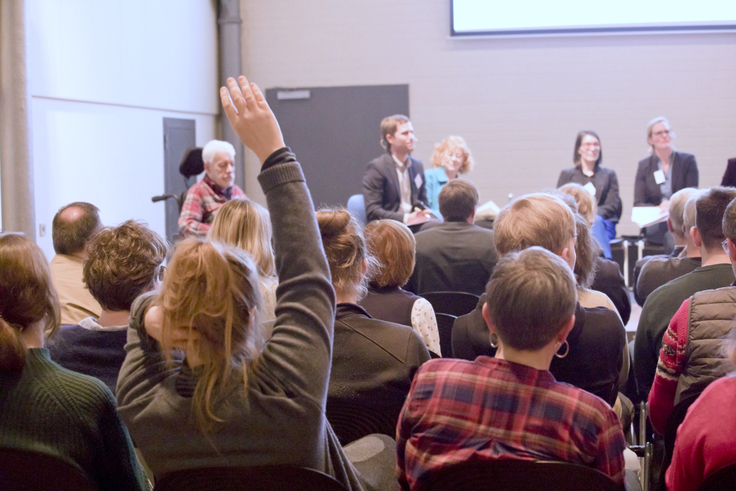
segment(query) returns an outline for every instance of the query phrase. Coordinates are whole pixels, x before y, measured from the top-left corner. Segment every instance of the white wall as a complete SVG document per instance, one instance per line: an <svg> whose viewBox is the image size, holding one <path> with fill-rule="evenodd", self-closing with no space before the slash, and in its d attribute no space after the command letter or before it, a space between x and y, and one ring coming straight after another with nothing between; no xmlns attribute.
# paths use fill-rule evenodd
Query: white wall
<svg viewBox="0 0 736 491"><path fill-rule="evenodd" d="M88 201L100 207L103 224L114 225L130 218L146 220L155 231L165 236L164 205L151 203L150 198L164 191L163 150L163 117L196 119L197 145L202 145L214 137L218 106L216 13L214 2L206 0L73 0L61 2L54 0L28 0L33 139L37 223L46 225L47 235L36 240L50 259L53 254L51 239L51 219L60 207L72 201Z"/></svg>
<svg viewBox="0 0 736 491"><path fill-rule="evenodd" d="M489 39L449 39L449 0L370 0L324 0L317 2L242 0L244 71L263 88L410 83L410 114L419 139L415 156L428 163L434 144L450 134L464 135L476 159L476 168L467 177L478 185L482 201L492 199L499 205L506 204L508 192L517 195L556 185L560 170L571 166L574 138L579 129L594 129L602 138L604 165L617 170L625 212L618 233L631 235L639 231L630 221L636 163L648 154L645 131L647 122L655 116L667 115L678 135L675 143L680 150L696 154L699 166L701 187L719 184L727 159L736 155L736 34L688 34ZM247 163L247 194L258 197L255 178L259 167L251 155Z"/></svg>

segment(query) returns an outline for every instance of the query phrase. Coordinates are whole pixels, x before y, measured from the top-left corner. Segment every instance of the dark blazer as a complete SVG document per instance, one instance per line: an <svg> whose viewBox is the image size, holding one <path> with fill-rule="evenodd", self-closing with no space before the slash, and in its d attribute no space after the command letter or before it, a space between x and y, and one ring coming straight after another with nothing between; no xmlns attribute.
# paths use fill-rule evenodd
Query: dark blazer
<svg viewBox="0 0 736 491"><path fill-rule="evenodd" d="M721 186L736 187L736 158L728 159L727 167L725 171L722 179Z"/></svg>
<svg viewBox="0 0 736 491"><path fill-rule="evenodd" d="M369 413L380 411L397 421L417 369L431 358L419 335L409 327L372 318L364 309L355 304L341 303L336 306L333 356L327 398L326 414L329 421L341 403L356 406L364 406Z"/></svg>
<svg viewBox="0 0 736 491"><path fill-rule="evenodd" d="M634 206L659 205L663 199L659 184L657 184L654 178L654 173L658 168L658 159L653 155L642 160L638 163L638 167L635 184ZM672 169L672 193L688 187L698 187L699 181L699 177L697 165L694 155L680 152L674 152L675 155Z"/></svg>
<svg viewBox="0 0 736 491"><path fill-rule="evenodd" d="M551 363L550 370L557 381L568 383L600 397L612 406L615 402L618 390L619 373L622 367L624 350L626 346L626 331L617 314L606 307L584 308L577 304L575 311L575 324L567 339L569 344L569 352L565 358L554 357ZM486 298L485 293L481 298L476 309L469 314L457 318L452 329L452 345L453 357L472 361L479 355L495 356L495 349L490 346L490 332L481 314L481 310Z"/></svg>
<svg viewBox="0 0 736 491"><path fill-rule="evenodd" d="M392 219L403 222L403 214L400 210L401 197L395 162L390 153L385 154L373 160L368 164L366 172L363 178L363 192L367 217L368 221L380 219ZM427 207L426 186L423 166L420 160L409 157L411 163L408 169L408 175L411 185L411 202L413 206Z"/></svg>
<svg viewBox="0 0 736 491"><path fill-rule="evenodd" d="M622 204L619 195L619 188L616 174L613 170L601 167L596 168L593 176L589 177L584 174L580 166L576 166L572 168L563 170L560 175L557 185L558 188L570 182L576 183L584 186L589 183L593 184L596 190L597 206L597 213L603 218L614 222L618 222L622 213Z"/></svg>
<svg viewBox="0 0 736 491"><path fill-rule="evenodd" d="M419 295L429 292L442 291L464 292L480 295L484 293L486 285L498 260L492 231L463 221L446 221L433 228L416 234L416 262L414 270L405 288Z"/></svg>

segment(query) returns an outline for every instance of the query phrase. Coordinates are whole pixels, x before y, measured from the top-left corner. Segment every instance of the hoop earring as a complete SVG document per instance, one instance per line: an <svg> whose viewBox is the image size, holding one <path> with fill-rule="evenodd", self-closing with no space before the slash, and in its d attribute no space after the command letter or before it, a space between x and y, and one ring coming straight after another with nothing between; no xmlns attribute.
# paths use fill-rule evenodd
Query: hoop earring
<svg viewBox="0 0 736 491"><path fill-rule="evenodd" d="M555 356L561 359L565 358L569 353L570 347L569 349L569 344L567 340L565 340L563 344L566 346L566 350L565 350L564 354L560 355L559 351L555 353Z"/></svg>
<svg viewBox="0 0 736 491"><path fill-rule="evenodd" d="M493 332L490 336L490 344L492 348L496 349L498 346L498 338L496 334L494 333Z"/></svg>

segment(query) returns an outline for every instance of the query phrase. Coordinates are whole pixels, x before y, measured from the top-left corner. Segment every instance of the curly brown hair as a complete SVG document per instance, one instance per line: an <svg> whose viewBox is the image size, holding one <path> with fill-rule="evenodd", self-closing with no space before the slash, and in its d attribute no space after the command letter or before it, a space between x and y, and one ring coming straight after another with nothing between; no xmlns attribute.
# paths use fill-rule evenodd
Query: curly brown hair
<svg viewBox="0 0 736 491"><path fill-rule="evenodd" d="M137 296L153 288L160 268L166 257L168 244L158 234L147 227L141 222L129 220L116 227L105 227L92 239L87 248L88 259L84 262L83 279L93 297L98 301L104 310L113 311L129 311L133 302Z"/></svg>

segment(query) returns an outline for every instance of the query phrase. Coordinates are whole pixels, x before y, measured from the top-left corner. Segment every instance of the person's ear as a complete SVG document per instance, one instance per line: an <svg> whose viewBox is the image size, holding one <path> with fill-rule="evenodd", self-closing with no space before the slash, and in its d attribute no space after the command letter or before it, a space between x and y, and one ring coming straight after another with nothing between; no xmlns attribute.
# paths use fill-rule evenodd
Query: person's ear
<svg viewBox="0 0 736 491"><path fill-rule="evenodd" d="M667 227L669 232L674 234L675 232L672 222L670 218L668 218L666 224L667 222Z"/></svg>
<svg viewBox="0 0 736 491"><path fill-rule="evenodd" d="M736 262L736 245L732 239L728 238L727 237L727 242L729 251L728 255L730 260Z"/></svg>
<svg viewBox="0 0 736 491"><path fill-rule="evenodd" d="M482 315L490 332L490 334L494 334L496 333L496 329L491 317L490 312L488 308L487 302L483 304L482 311Z"/></svg>
<svg viewBox="0 0 736 491"><path fill-rule="evenodd" d="M367 272L369 264L367 259L365 257L362 263L362 276L365 276Z"/></svg>
<svg viewBox="0 0 736 491"><path fill-rule="evenodd" d="M211 169L211 163L209 162L205 162L203 166L206 173L209 174L209 172Z"/></svg>
<svg viewBox="0 0 736 491"><path fill-rule="evenodd" d="M574 313L564 324L557 336L557 340L562 344L566 339L570 332L573 328L575 324L575 320L576 318Z"/></svg>
<svg viewBox="0 0 736 491"><path fill-rule="evenodd" d="M697 227L693 226L690 230L690 235L692 240L696 247L700 248L702 244L702 238L700 233Z"/></svg>

